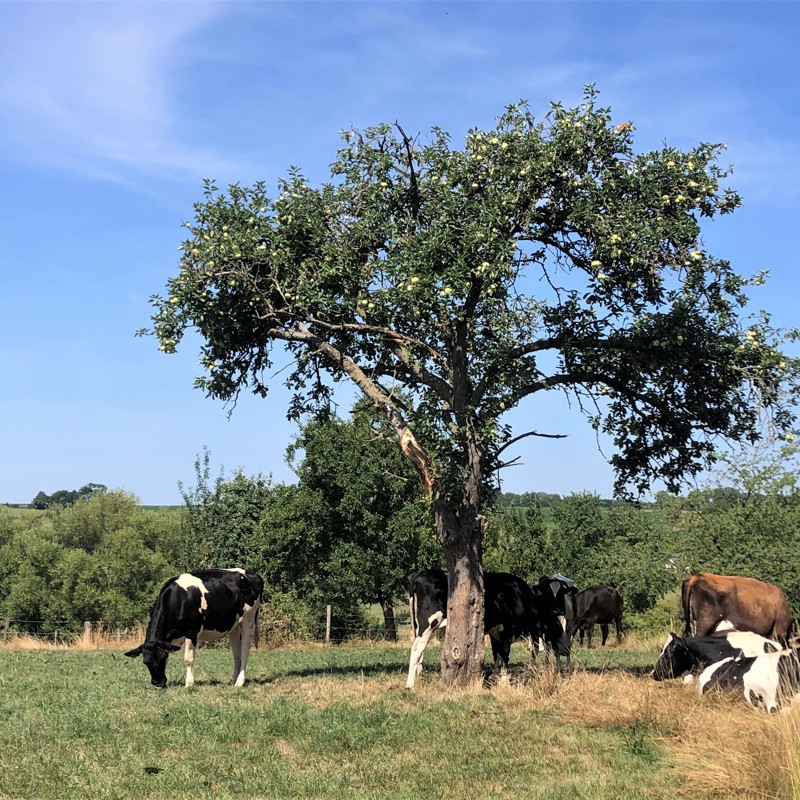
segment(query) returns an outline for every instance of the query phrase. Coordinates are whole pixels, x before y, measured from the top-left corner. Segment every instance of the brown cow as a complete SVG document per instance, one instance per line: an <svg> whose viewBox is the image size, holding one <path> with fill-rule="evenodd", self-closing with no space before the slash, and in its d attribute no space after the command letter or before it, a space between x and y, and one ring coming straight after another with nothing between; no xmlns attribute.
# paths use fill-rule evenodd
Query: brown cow
<svg viewBox="0 0 800 800"><path fill-rule="evenodd" d="M683 610L686 623L684 636L707 636L717 631L734 630L751 631L767 638L778 641L785 646L795 626L795 621L783 591L775 585L751 578L734 576L723 576L710 573L696 573L684 580L681 593Z"/></svg>

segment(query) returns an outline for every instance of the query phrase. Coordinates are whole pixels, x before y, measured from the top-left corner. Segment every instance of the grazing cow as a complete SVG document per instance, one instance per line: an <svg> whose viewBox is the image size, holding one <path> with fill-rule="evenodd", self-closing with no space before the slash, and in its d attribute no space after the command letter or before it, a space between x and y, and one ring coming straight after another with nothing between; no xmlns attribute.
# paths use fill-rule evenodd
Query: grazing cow
<svg viewBox="0 0 800 800"><path fill-rule="evenodd" d="M771 712L783 704L800 700L800 662L795 652L790 650L781 650L774 652L751 657L727 658L706 668L698 678L697 688L698 694L704 694L713 688L728 690L741 690L745 698L750 704Z"/></svg>
<svg viewBox="0 0 800 800"><path fill-rule="evenodd" d="M186 687L194 684L193 666L195 649L199 641L215 641L225 635L229 636L234 662L232 681L237 687L245 683L245 669L252 638L256 629L257 617L263 590L263 579L257 573L237 568L201 570L182 574L170 580L162 587L152 609L144 644L124 654L129 657L141 656L151 675L151 684L162 689L167 683L165 671L168 654L181 649L181 644L185 642Z"/></svg>
<svg viewBox="0 0 800 800"><path fill-rule="evenodd" d="M570 666L571 637L570 632L573 627L576 614L576 601L577 589L572 581L560 574L548 576L541 576L534 591L541 595L545 607L551 606L563 630L556 641L557 661L560 670L559 653L566 656L566 666ZM546 664L549 657L549 645L542 636L537 643L540 650L544 650Z"/></svg>
<svg viewBox="0 0 800 800"><path fill-rule="evenodd" d="M684 580L681 594L685 623L684 636L706 636L718 630L733 629L753 632L777 641L785 647L795 624L788 602L782 590L774 585L751 578L717 575L709 573L697 573Z"/></svg>
<svg viewBox="0 0 800 800"><path fill-rule="evenodd" d="M561 669L560 656L569 657L569 643L557 618L555 602L539 591L533 591L523 579L507 573L484 572L485 611L484 628L490 639L494 659L493 666L495 670L506 671L512 641L526 636L535 641L542 637L555 647L557 667ZM414 638L411 648L407 686L413 689L417 675L421 672L423 654L434 631L444 629L448 623L446 617L448 585L446 572L434 569L423 569L409 575L409 595Z"/></svg>
<svg viewBox="0 0 800 800"><path fill-rule="evenodd" d="M686 638L670 633L651 674L652 678L658 681L680 677L686 673L699 672L708 666L728 657L755 656L780 650L782 645L751 632L728 631L724 634L708 637Z"/></svg>
<svg viewBox="0 0 800 800"><path fill-rule="evenodd" d="M583 644L584 630L587 636L587 647L592 648L592 636L594 625L600 623L602 638L601 645L604 646L608 638L609 624L613 622L616 628L616 635L618 644L622 641L621 619L623 612L623 601L618 591L611 587L599 585L586 588L576 595L576 611L575 618L571 632L572 638L579 630L581 644Z"/></svg>

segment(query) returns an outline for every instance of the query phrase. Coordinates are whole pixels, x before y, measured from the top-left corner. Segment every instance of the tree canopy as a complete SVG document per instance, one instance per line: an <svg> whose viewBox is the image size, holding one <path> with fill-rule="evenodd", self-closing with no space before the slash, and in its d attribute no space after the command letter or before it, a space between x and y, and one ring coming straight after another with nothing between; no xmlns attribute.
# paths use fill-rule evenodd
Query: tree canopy
<svg viewBox="0 0 800 800"><path fill-rule="evenodd" d="M395 638L394 600L407 594L406 575L422 566L436 566L437 560L429 513L413 471L391 442L380 436L380 420L375 419L374 409L358 403L349 421L335 417L306 424L289 449L290 462L295 466L298 477L298 488L306 499L307 507L323 510L313 528L324 532L324 545L318 549L316 571L324 575L321 582L330 597L350 597L366 603L378 603L383 610L385 630L390 638Z"/></svg>
<svg viewBox="0 0 800 800"><path fill-rule="evenodd" d="M724 145L701 143L685 152L667 145L650 152L636 153L631 122L615 123L589 87L582 104L572 109L556 104L539 120L524 102L506 108L492 131L470 130L462 147L452 146L449 133L435 127L427 138L408 135L399 124L346 131L327 183L315 188L293 167L272 198L264 182L220 192L210 180L190 222L178 274L169 280L167 296L154 296L153 333L166 353L174 353L188 328L200 332L202 372L195 385L213 397L232 400L244 389L265 395L276 371L276 359L290 358L291 417L327 409L335 382L349 378L385 416L430 499L450 572L451 604L465 610L450 615L443 664L451 676L474 678L482 653L481 546L492 472L506 463L507 448L523 436L547 434L545 421L531 416L528 431L512 432L503 415L526 399L548 391L562 391L613 444L616 493L644 492L659 478L672 490L707 465L719 436L742 442L757 438L762 413L781 431L790 428L799 363L781 353L781 340L767 314L747 315L747 289L765 276L744 277L704 248L700 222L735 210L740 196L721 184L728 174L717 162Z"/></svg>

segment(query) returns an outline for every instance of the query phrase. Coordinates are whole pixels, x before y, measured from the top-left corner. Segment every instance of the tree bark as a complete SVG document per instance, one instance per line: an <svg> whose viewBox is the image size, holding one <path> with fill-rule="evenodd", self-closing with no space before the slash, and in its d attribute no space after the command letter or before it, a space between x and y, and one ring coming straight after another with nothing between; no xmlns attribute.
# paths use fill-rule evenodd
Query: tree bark
<svg viewBox="0 0 800 800"><path fill-rule="evenodd" d="M437 502L434 511L438 532L443 545L447 564L448 586L447 624L441 660L441 684L447 687L465 687L483 679L484 643L484 587L482 561L482 543L486 520L470 508L462 508L462 515L457 515Z"/></svg>
<svg viewBox="0 0 800 800"><path fill-rule="evenodd" d="M393 642L397 642L397 634L396 623L392 601L390 600L381 600L381 604L384 620L384 633L386 640Z"/></svg>
<svg viewBox="0 0 800 800"><path fill-rule="evenodd" d="M479 513L482 460L483 453L474 434L469 437L467 445L467 468L461 501L456 508L441 496L434 466L429 454L420 444L398 410L389 400L382 404L389 422L397 435L400 449L416 470L423 489L431 501L437 532L443 548L447 565L448 585L447 623L441 663L441 684L446 687L466 687L483 678L482 667L484 659L484 587L482 561L482 544L487 520Z"/></svg>

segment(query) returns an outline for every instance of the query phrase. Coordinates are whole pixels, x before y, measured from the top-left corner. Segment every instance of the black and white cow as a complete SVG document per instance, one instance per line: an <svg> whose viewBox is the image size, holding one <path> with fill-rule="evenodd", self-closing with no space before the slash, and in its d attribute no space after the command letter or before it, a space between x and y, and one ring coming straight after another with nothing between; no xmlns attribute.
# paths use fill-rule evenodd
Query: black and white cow
<svg viewBox="0 0 800 800"><path fill-rule="evenodd" d="M263 589L263 579L255 572L235 568L201 570L182 574L171 579L162 587L152 609L144 643L138 647L124 654L129 657L141 656L151 675L151 684L163 689L167 682L165 672L168 654L181 649L181 644L185 642L186 687L194 684L193 666L195 649L199 641L215 641L228 634L233 654L234 669L231 681L237 687L245 684L245 668L256 625Z"/></svg>
<svg viewBox="0 0 800 800"><path fill-rule="evenodd" d="M688 673L699 672L708 666L727 658L746 657L775 652L781 649L781 644L751 632L728 631L723 634L701 637L681 637L671 632L663 647L650 676L657 681L680 677Z"/></svg>
<svg viewBox="0 0 800 800"><path fill-rule="evenodd" d="M538 591L533 591L524 580L508 573L486 572L484 576L485 606L484 628L490 639L494 659L493 668L502 672L507 668L511 643L518 638L529 637L535 642L541 637L554 646L558 668L561 669L560 656L569 657L569 643L563 635L563 629L558 619L555 602ZM446 572L436 569L422 569L408 576L409 598L414 636L410 656L407 687L413 689L417 675L421 672L423 654L434 631L444 629L448 623L446 618L448 585Z"/></svg>
<svg viewBox="0 0 800 800"><path fill-rule="evenodd" d="M560 670L559 654L566 655L566 665L570 666L571 637L576 615L576 596L578 591L571 579L559 574L541 577L533 591L541 596L543 605L551 608L557 617L562 629L555 644L558 666ZM542 638L537 643L540 650L545 650L545 661L547 662L551 644Z"/></svg>
<svg viewBox="0 0 800 800"><path fill-rule="evenodd" d="M706 668L699 676L697 684L698 694L704 694L714 688L725 690L741 691L749 704L771 712L781 705L800 701L800 662L795 651L786 649L750 657L727 658Z"/></svg>

